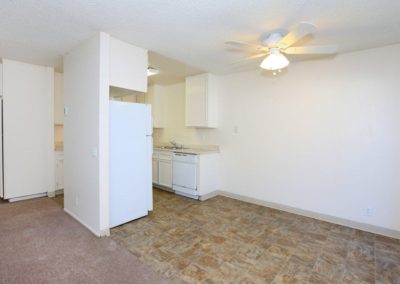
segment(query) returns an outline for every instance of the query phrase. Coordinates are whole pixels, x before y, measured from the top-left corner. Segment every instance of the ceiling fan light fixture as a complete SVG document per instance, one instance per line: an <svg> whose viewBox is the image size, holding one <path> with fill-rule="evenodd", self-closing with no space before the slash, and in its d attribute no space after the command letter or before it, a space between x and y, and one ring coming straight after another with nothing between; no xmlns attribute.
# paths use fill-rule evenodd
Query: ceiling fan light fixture
<svg viewBox="0 0 400 284"><path fill-rule="evenodd" d="M151 76L156 75L160 72L159 70L152 67L148 67L147 71L147 75L148 77Z"/></svg>
<svg viewBox="0 0 400 284"><path fill-rule="evenodd" d="M261 68L272 71L282 69L288 66L290 62L288 60L283 54L281 54L278 48L271 48L270 50L270 54L264 59L260 65Z"/></svg>

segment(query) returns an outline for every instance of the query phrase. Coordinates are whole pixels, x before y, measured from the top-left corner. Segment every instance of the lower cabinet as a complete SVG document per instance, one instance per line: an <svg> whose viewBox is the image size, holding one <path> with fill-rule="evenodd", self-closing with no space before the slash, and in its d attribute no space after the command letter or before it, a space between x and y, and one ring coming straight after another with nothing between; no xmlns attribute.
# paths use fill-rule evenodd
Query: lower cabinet
<svg viewBox="0 0 400 284"><path fill-rule="evenodd" d="M156 186L164 187L165 188L172 189L172 165L173 153L159 152L154 152L153 157L152 163L153 183Z"/></svg>
<svg viewBox="0 0 400 284"><path fill-rule="evenodd" d="M159 165L158 164L158 154L153 154L152 163L152 180L153 184L158 184L159 180L159 176L158 169Z"/></svg>
<svg viewBox="0 0 400 284"><path fill-rule="evenodd" d="M55 190L60 190L64 188L64 156L63 152L56 152L55 159Z"/></svg>
<svg viewBox="0 0 400 284"><path fill-rule="evenodd" d="M219 153L212 153L197 155L198 159L192 166L195 170L189 166L181 167L183 166L178 167L177 164L178 159L175 160L175 170L173 164L174 153L160 150L156 150L153 154L152 164L153 186L169 191L172 191L173 181L173 174L175 174L174 180L176 188L178 188L180 184L182 189L194 189L195 193L183 191L181 193L177 190L173 191L179 194L186 193L185 196L203 200L213 196L209 194L220 190L220 157ZM190 186L186 184L191 184Z"/></svg>
<svg viewBox="0 0 400 284"><path fill-rule="evenodd" d="M159 179L158 184L167 187L172 188L172 161L162 160L160 158L159 163L159 170L158 168L159 175Z"/></svg>

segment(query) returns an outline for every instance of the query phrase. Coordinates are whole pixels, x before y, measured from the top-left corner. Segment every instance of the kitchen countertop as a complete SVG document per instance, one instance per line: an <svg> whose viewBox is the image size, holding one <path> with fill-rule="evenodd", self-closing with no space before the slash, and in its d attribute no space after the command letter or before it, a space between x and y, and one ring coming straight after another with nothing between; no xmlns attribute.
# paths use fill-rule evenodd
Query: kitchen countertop
<svg viewBox="0 0 400 284"><path fill-rule="evenodd" d="M173 152L179 153L196 154L198 155L203 154L211 154L218 153L220 152L218 148L210 149L192 148L174 149L170 149L159 147L154 147L153 149L156 151Z"/></svg>
<svg viewBox="0 0 400 284"><path fill-rule="evenodd" d="M154 150L158 151L171 152L183 153L194 154L209 154L218 153L220 152L218 148L192 148L174 149L170 149L159 147L154 147ZM64 149L64 147L63 142L56 142L55 145L55 151L63 151Z"/></svg>

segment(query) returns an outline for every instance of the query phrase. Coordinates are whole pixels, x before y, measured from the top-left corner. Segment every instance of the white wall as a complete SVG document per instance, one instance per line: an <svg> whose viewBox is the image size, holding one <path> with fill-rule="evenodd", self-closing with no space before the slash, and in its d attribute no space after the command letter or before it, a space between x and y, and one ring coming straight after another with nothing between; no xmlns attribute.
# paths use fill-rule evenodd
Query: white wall
<svg viewBox="0 0 400 284"><path fill-rule="evenodd" d="M400 150L400 83L398 69L400 65L400 44L386 47L344 54L332 59L308 61L291 64L287 73L280 76L267 76L258 70L228 75L220 78L221 90L219 101L220 115L220 127L216 130L189 130L184 128L180 110L172 111L178 116L170 118L182 126L163 130L159 137L160 142L175 137L179 142L195 144L220 144L224 175L223 190L253 198L393 230L400 232ZM170 98L179 109L183 102L180 94ZM365 216L366 208L372 208L372 216ZM233 132L237 125L238 133Z"/></svg>
<svg viewBox="0 0 400 284"><path fill-rule="evenodd" d="M88 40L67 54L64 59L64 95L65 105L68 109L68 114L64 119L64 172L65 176L64 201L65 210L97 235L107 234L108 224L108 110L109 88L109 42L109 36L101 32L92 39Z"/></svg>
<svg viewBox="0 0 400 284"><path fill-rule="evenodd" d="M11 60L3 59L3 120L4 150L4 191L6 199L18 198L26 196L46 193L54 190L54 146L53 105L54 72L53 68L28 64Z"/></svg>
<svg viewBox="0 0 400 284"><path fill-rule="evenodd" d="M110 77L109 81L111 86L142 92L147 92L147 73L148 61L147 50L132 45L111 37L110 39L109 52L110 56L109 71Z"/></svg>

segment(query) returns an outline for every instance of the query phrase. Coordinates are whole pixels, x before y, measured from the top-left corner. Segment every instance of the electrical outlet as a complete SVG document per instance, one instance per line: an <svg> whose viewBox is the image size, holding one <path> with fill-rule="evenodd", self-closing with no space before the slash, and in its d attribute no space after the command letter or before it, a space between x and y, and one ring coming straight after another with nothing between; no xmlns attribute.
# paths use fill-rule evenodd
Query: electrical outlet
<svg viewBox="0 0 400 284"><path fill-rule="evenodd" d="M78 206L79 205L79 201L78 196L75 196L75 206Z"/></svg>
<svg viewBox="0 0 400 284"><path fill-rule="evenodd" d="M236 124L233 129L234 134L238 134L239 130L239 128Z"/></svg>

